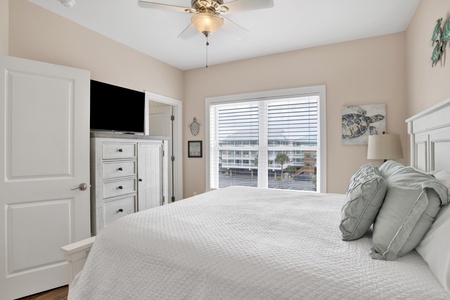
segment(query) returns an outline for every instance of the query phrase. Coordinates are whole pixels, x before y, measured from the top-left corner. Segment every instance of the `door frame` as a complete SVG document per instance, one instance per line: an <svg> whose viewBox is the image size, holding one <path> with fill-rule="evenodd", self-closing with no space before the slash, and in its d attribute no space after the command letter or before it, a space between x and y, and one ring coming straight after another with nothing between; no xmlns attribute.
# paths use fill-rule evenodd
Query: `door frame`
<svg viewBox="0 0 450 300"><path fill-rule="evenodd" d="M173 107L173 112L172 112L175 117L173 124L173 153L170 153L172 149L169 149L169 155L168 162L171 163L170 155L172 155L175 157L173 174L174 181L173 183L170 177L169 182L174 185L174 191L175 201L183 199L183 174L182 137L182 101L154 93L153 92L145 91L145 126L146 130L145 134L148 134L148 126L149 122L148 118L149 108L149 102L152 101L169 105ZM167 203L171 203L169 198ZM169 185L169 189L171 188Z"/></svg>

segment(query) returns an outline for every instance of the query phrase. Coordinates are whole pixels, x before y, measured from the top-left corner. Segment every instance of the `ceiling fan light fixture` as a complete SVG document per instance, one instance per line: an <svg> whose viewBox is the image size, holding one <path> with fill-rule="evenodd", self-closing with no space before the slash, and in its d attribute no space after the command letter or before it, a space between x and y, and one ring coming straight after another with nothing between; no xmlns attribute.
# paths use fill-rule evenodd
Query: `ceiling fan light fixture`
<svg viewBox="0 0 450 300"><path fill-rule="evenodd" d="M219 16L212 13L206 12L204 13L198 13L192 16L192 22L195 28L206 36L217 31L218 30L222 27L224 22L223 18Z"/></svg>

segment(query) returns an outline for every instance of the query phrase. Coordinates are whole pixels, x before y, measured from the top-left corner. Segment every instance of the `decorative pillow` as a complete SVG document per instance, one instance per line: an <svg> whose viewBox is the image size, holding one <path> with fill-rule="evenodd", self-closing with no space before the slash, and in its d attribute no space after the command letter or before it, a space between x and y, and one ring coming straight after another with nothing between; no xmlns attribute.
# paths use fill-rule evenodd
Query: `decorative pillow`
<svg viewBox="0 0 450 300"><path fill-rule="evenodd" d="M396 172L404 168L405 166L402 164L392 160L388 160L381 165L379 169L381 175L386 179L387 179Z"/></svg>
<svg viewBox="0 0 450 300"><path fill-rule="evenodd" d="M441 206L448 203L448 192L445 186L432 176L423 173L411 167L407 167L395 165L395 171L391 172L392 168L383 174L388 174L387 178L385 177L387 184L387 190L384 202L374 223L373 242L371 257L375 259L392 260L409 252L419 244L430 227ZM388 164L387 166L393 166L393 164Z"/></svg>
<svg viewBox="0 0 450 300"><path fill-rule="evenodd" d="M375 219L382 204L386 191L386 183L384 179L380 174L377 168L370 164L367 164L360 167L356 173L352 177L348 186L347 197L348 200L341 210L342 220L340 225L340 229L342 233L342 239L346 241L358 239L364 235L370 227Z"/></svg>

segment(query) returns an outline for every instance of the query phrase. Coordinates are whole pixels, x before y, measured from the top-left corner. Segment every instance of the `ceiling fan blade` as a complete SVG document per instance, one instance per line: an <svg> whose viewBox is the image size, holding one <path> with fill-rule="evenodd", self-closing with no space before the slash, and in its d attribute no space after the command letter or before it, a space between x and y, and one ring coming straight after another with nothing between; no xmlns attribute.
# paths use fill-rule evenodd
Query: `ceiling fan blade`
<svg viewBox="0 0 450 300"><path fill-rule="evenodd" d="M234 1L228 2L221 5L221 13L225 14L228 13L234 13L252 10L256 10L261 9L270 8L274 6L273 0L236 0Z"/></svg>
<svg viewBox="0 0 450 300"><path fill-rule="evenodd" d="M200 34L193 25L191 22L178 36L177 38L183 39L187 39L192 37L196 35L196 34Z"/></svg>
<svg viewBox="0 0 450 300"><path fill-rule="evenodd" d="M145 8L160 9L172 11L181 12L186 12L191 13L196 11L191 8L187 7L183 7L171 5L164 4L153 2L152 2L141 0L138 1L139 6Z"/></svg>
<svg viewBox="0 0 450 300"><path fill-rule="evenodd" d="M226 18L222 16L224 20L223 30L225 31L231 35L238 40L242 40L243 39L249 35L249 31L229 19Z"/></svg>

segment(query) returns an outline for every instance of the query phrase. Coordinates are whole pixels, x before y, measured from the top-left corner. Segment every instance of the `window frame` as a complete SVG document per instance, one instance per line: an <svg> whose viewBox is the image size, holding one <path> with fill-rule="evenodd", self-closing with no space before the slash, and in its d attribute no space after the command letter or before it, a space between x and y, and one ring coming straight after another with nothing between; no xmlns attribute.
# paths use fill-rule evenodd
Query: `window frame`
<svg viewBox="0 0 450 300"><path fill-rule="evenodd" d="M318 85L316 86L302 87L287 89L274 90L258 92L211 97L205 98L205 118L206 122L205 131L205 148L206 170L206 190L210 192L210 125L210 105L256 101L268 100L297 97L319 96L318 110L318 132L319 136L317 148L319 160L317 162L317 169L320 171L317 183L317 192L322 193L326 193L327 164L326 160L327 156L326 135L326 85Z"/></svg>

